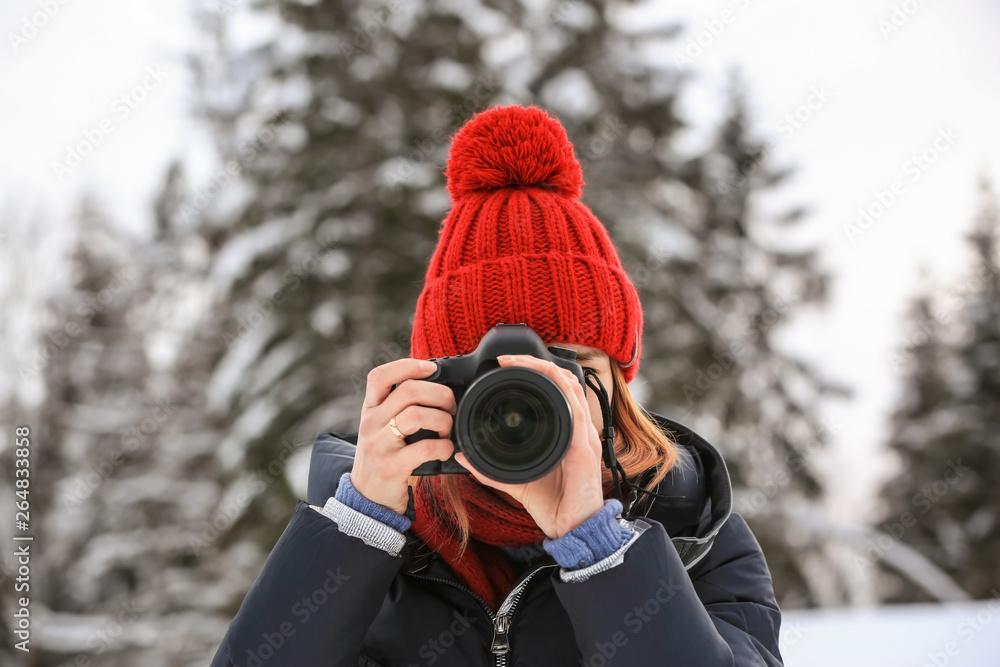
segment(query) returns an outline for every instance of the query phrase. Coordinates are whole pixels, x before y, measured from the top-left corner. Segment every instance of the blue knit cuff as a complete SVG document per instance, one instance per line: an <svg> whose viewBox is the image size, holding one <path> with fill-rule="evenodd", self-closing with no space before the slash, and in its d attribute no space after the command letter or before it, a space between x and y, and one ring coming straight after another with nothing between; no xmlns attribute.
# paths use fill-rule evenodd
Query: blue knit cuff
<svg viewBox="0 0 1000 667"><path fill-rule="evenodd" d="M411 524L410 519L383 505L375 503L364 496L353 487L350 480L350 471L342 474L334 497L342 503L374 519L382 522L401 532L407 531Z"/></svg>
<svg viewBox="0 0 1000 667"><path fill-rule="evenodd" d="M603 508L572 530L557 539L543 538L543 547L564 569L571 570L587 567L610 556L634 536L634 532L621 525L616 518L622 510L622 504L618 499L610 498L605 500Z"/></svg>

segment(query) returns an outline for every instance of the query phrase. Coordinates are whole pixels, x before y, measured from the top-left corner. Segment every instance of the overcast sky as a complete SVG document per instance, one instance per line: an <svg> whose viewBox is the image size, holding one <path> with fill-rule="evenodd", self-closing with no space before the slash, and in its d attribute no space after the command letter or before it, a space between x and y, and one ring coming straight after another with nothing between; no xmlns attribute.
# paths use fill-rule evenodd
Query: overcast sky
<svg viewBox="0 0 1000 667"><path fill-rule="evenodd" d="M986 0L956 0L948 3L850 0L839 2L740 2L669 2L661 8L665 15L683 14L689 26L677 49L683 56L690 38L709 44L690 66L700 79L684 99L688 118L710 124L720 116L718 100L728 68L737 67L745 74L756 123L762 134L778 141L773 152L777 164L795 166L798 174L765 204L777 210L792 202L810 207L808 232L795 240L820 245L824 263L834 274L831 308L821 312L800 312L780 340L856 390L854 400L827 404L827 413L838 426L836 455L827 467L833 487L831 511L852 513L868 500L857 488L872 490L885 460L875 454L887 435L884 417L898 397L902 377L889 362L889 353L904 351L909 331L902 328L909 297L920 285L938 285L942 295L971 263L964 237L975 211L975 184L980 173L1000 178L1000 4ZM859 207L878 213L879 198L890 203L860 234L844 229L857 223ZM730 21L720 32L717 22L726 10ZM805 120L789 122L789 113ZM922 284L921 268L930 270Z"/></svg>
<svg viewBox="0 0 1000 667"><path fill-rule="evenodd" d="M885 460L875 455L886 434L884 417L897 397L901 376L890 366L888 354L903 345L902 314L926 266L930 283L941 284L969 265L962 235L972 220L977 175L1000 175L1000 71L1000 4L988 0L807 2L734 0L699 2L685 0L657 4L642 20L685 20L688 27L675 46L661 54L672 65L683 55L696 78L683 97L683 108L693 128L685 143L696 146L721 116L720 96L728 69L737 67L748 81L749 101L757 132L776 141L772 164L797 167L796 177L761 204L761 214L793 204L809 206L808 226L792 240L822 248L822 264L834 273L832 304L825 311L794 309L795 320L781 338L783 346L816 362L828 375L855 388L854 400L823 406L837 426L834 453L827 462L834 493L833 511L851 514L864 509L876 482ZM85 188L105 201L124 231L145 235L153 228L148 208L167 160L182 149L188 157L206 153L209 139L186 119L189 89L183 58L195 35L186 0L72 0L41 20L39 0L6 0L0 10L0 104L4 121L0 126L0 210L6 211L0 230L0 253L10 253L37 216L63 221L73 196ZM54 170L54 162L66 163L68 147L87 137L100 139L95 150L70 171ZM63 235L58 224L39 232L49 245L36 259L40 277ZM862 233L849 236L844 227L857 222L859 207L877 212L879 197L889 205ZM33 33L30 23L45 23Z"/></svg>

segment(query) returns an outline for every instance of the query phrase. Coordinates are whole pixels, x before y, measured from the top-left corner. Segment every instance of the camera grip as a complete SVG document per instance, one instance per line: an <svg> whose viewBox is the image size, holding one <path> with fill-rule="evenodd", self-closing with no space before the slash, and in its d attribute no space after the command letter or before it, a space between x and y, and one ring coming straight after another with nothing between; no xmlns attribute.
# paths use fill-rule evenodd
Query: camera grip
<svg viewBox="0 0 1000 667"><path fill-rule="evenodd" d="M444 461L436 460L425 461L411 473L415 476L430 476L444 474L470 474L469 471L456 461L453 455ZM424 439L441 437L438 433L427 429L419 429L418 431L404 438L405 444L410 444Z"/></svg>
<svg viewBox="0 0 1000 667"><path fill-rule="evenodd" d="M407 444L413 444L413 443L421 440L433 438L436 439L441 437L437 432L427 429L421 428L415 433L405 436L404 441Z"/></svg>

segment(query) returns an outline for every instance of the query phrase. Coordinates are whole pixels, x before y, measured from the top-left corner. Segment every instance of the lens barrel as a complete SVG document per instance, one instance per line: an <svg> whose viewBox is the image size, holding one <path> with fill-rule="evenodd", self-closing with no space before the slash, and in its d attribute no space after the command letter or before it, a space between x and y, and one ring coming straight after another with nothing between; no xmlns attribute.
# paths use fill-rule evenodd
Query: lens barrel
<svg viewBox="0 0 1000 667"><path fill-rule="evenodd" d="M456 431L459 447L471 464L490 478L507 483L524 483L543 477L555 467L568 449L572 432L572 414L568 400L556 383L543 373L522 367L503 367L488 372L477 378L462 397L456 416Z"/></svg>

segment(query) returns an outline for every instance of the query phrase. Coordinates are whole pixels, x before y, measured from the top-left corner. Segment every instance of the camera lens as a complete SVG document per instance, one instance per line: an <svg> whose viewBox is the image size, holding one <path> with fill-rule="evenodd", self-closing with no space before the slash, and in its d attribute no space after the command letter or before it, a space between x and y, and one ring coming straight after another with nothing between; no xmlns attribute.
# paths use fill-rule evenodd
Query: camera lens
<svg viewBox="0 0 1000 667"><path fill-rule="evenodd" d="M548 399L532 386L519 381L499 385L495 390L484 395L470 415L472 434L482 436L477 442L481 456L497 467L516 469L527 468L547 458L556 443L556 421L555 412Z"/></svg>
<svg viewBox="0 0 1000 667"><path fill-rule="evenodd" d="M463 398L457 419L457 427L462 449L475 467L494 479L510 483L531 481L547 474L561 459L568 447L572 424L568 401L554 382L542 373L525 368L503 368L488 373L477 380Z"/></svg>

